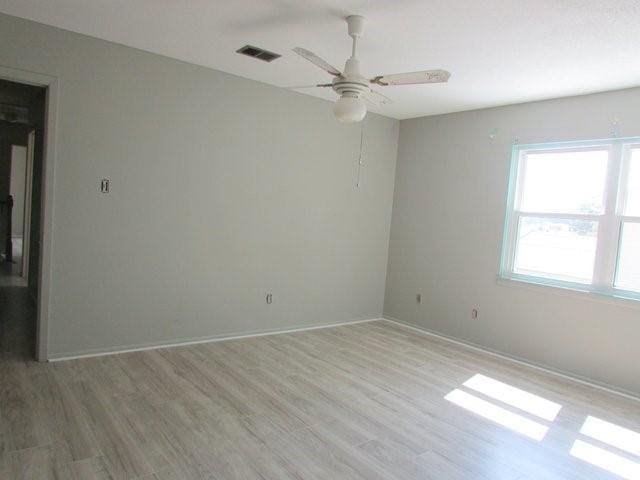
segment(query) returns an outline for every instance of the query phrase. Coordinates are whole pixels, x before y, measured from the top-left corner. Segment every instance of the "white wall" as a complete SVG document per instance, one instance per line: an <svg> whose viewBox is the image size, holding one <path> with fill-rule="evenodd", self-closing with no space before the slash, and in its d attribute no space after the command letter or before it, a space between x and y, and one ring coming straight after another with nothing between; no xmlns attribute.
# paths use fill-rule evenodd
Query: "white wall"
<svg viewBox="0 0 640 480"><path fill-rule="evenodd" d="M534 362L640 394L640 305L632 302L603 301L544 287L525 287L496 281L502 237L509 163L514 139L526 143L605 138L616 128L620 136L640 136L640 88L623 91L409 120L401 122L384 315ZM471 308L479 308L479 319L471 320ZM416 302L416 293L422 293L422 305ZM496 139L489 138L495 130Z"/></svg>
<svg viewBox="0 0 640 480"><path fill-rule="evenodd" d="M0 65L51 75L59 78L57 157L55 178L50 353L55 356L152 343L379 317L382 309L399 122L371 114L364 123L366 150L361 189L354 188L361 126L343 126L334 120L330 103L192 65L7 16L0 16ZM101 178L111 179L111 194L98 192ZM266 292L273 292L273 304L265 305ZM278 69L277 61L263 67Z"/></svg>
<svg viewBox="0 0 640 480"><path fill-rule="evenodd" d="M11 151L10 180L10 184L9 191L13 198L14 203L12 211L12 237L22 237L24 228L25 189L26 185L27 149L25 146L12 145Z"/></svg>

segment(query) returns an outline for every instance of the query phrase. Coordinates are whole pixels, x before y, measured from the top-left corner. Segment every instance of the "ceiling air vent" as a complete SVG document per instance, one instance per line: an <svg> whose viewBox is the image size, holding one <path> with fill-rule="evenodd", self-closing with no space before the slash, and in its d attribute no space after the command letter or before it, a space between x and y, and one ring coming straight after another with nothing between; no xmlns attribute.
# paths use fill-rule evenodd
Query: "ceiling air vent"
<svg viewBox="0 0 640 480"><path fill-rule="evenodd" d="M245 55L265 61L270 62L282 56L272 52L256 47L250 45L246 45L235 52Z"/></svg>

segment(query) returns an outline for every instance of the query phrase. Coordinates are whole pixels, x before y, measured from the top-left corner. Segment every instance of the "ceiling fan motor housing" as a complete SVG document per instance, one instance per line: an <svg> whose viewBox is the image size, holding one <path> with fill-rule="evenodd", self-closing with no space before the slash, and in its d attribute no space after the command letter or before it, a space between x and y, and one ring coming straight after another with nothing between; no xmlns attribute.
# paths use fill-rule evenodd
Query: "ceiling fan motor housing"
<svg viewBox="0 0 640 480"><path fill-rule="evenodd" d="M357 39L363 35L365 27L366 21L364 17L359 15L351 15L346 18L348 26L348 33L353 39L353 43L352 56L346 61L343 73L335 77L332 83L333 90L341 96L346 96L359 98L363 93L370 92L369 81L363 77L360 71L360 63L356 56L356 45Z"/></svg>
<svg viewBox="0 0 640 480"><path fill-rule="evenodd" d="M334 78L332 84L333 90L340 95L347 94L347 93L358 97L362 94L370 91L369 81L362 76L360 72L360 65L358 60L352 57L347 60L345 64L344 73Z"/></svg>

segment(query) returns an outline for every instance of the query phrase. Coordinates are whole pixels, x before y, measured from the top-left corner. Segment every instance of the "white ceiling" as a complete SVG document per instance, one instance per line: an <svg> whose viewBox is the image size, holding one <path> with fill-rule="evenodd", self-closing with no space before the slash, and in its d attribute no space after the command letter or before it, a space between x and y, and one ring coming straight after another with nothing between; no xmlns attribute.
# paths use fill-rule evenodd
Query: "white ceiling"
<svg viewBox="0 0 640 480"><path fill-rule="evenodd" d="M227 0L0 0L0 11L10 14L216 69L281 87L327 82L330 76L291 52L291 47L300 46L312 50L341 70L350 52L350 41L342 18L348 14L363 14L370 20L358 51L365 76L444 67L453 73L450 82L443 84L378 88L395 102L374 111L399 119L637 86L640 82L640 1L634 0ZM281 58L269 64L236 54L235 49L249 43L282 54ZM331 99L335 95L327 89L312 89L301 92Z"/></svg>

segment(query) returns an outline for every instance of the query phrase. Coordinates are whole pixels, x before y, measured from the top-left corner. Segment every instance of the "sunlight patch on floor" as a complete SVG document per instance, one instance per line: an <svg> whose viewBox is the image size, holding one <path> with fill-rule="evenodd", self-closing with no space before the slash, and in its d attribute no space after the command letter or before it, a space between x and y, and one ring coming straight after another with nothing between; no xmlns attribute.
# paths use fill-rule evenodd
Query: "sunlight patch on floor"
<svg viewBox="0 0 640 480"><path fill-rule="evenodd" d="M622 456L591 444L581 440L576 440L573 445L570 452L571 455L591 464L606 470L627 480L640 480L640 464Z"/></svg>
<svg viewBox="0 0 640 480"><path fill-rule="evenodd" d="M640 457L640 433L628 429L592 416L588 416L579 432L584 435L608 444L619 449Z"/></svg>
<svg viewBox="0 0 640 480"><path fill-rule="evenodd" d="M467 410L471 411L504 427L538 441L542 440L548 431L548 427L477 397L461 390L456 389L445 396L445 399Z"/></svg>
<svg viewBox="0 0 640 480"><path fill-rule="evenodd" d="M492 398L510 405L526 412L537 416L548 421L553 421L556 417L562 406L554 402L486 376L480 374L476 374L464 383L464 386L474 390Z"/></svg>

